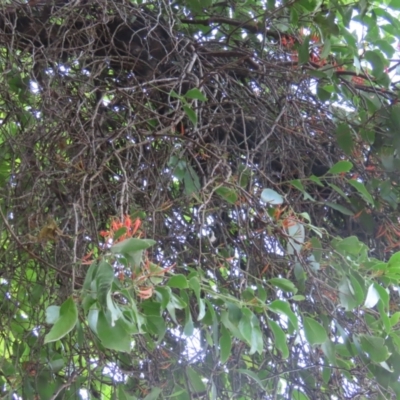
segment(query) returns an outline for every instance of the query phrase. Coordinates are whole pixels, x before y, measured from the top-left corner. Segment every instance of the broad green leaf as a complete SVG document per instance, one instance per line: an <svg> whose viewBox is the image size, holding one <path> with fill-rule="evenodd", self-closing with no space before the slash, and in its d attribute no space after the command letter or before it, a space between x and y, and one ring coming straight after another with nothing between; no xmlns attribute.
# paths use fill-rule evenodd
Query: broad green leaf
<svg viewBox="0 0 400 400"><path fill-rule="evenodd" d="M167 286L175 288L184 289L188 288L189 287L187 279L183 274L178 274L171 276L167 283Z"/></svg>
<svg viewBox="0 0 400 400"><path fill-rule="evenodd" d="M309 397L304 393L297 389L294 389L292 392L292 399L295 400L309 400Z"/></svg>
<svg viewBox="0 0 400 400"><path fill-rule="evenodd" d="M388 262L388 267L399 267L400 265L400 252L395 252L390 258Z"/></svg>
<svg viewBox="0 0 400 400"><path fill-rule="evenodd" d="M281 300L274 300L272 303L268 304L268 309L274 312L279 314L283 314L287 316L289 320L292 324L295 329L298 329L298 320L296 316L291 309L289 303L285 301Z"/></svg>
<svg viewBox="0 0 400 400"><path fill-rule="evenodd" d="M358 255L362 249L365 245L361 242L360 242L356 236L352 236L341 240L334 244L335 249L344 255L350 254L353 255Z"/></svg>
<svg viewBox="0 0 400 400"><path fill-rule="evenodd" d="M117 392L118 396L117 399L120 400L138 400L138 398L127 393L124 389L126 388L125 384L119 384L117 387Z"/></svg>
<svg viewBox="0 0 400 400"><path fill-rule="evenodd" d="M191 389L192 394L202 393L206 391L206 386L198 372L197 372L191 367L186 367L186 372Z"/></svg>
<svg viewBox="0 0 400 400"><path fill-rule="evenodd" d="M341 282L338 287L339 293L339 297L341 305L345 308L346 311L351 311L353 310L359 305L353 294L354 291L351 285L351 283L348 278L343 278Z"/></svg>
<svg viewBox="0 0 400 400"><path fill-rule="evenodd" d="M310 38L309 36L306 36L303 40L302 44L299 47L298 51L298 55L299 65L305 64L309 62L309 58L310 50L309 48Z"/></svg>
<svg viewBox="0 0 400 400"><path fill-rule="evenodd" d="M98 336L102 343L106 348L123 352L128 352L131 350L132 340L131 334L127 331L125 323L119 318L113 325L111 321L110 313L100 310L98 314L97 324L96 328Z"/></svg>
<svg viewBox="0 0 400 400"><path fill-rule="evenodd" d="M335 346L329 338L325 341L325 342L321 344L321 348L330 364L335 365L336 365L336 359Z"/></svg>
<svg viewBox="0 0 400 400"><path fill-rule="evenodd" d="M156 388L152 388L151 392L144 397L143 400L157 400L162 392L162 389L160 388L154 387Z"/></svg>
<svg viewBox="0 0 400 400"><path fill-rule="evenodd" d="M341 205L336 203L327 202L324 204L329 207L340 212L341 213L345 215L352 216L354 215L354 212L353 212L347 208Z"/></svg>
<svg viewBox="0 0 400 400"><path fill-rule="evenodd" d="M372 50L370 51L366 51L364 55L365 59L371 64L373 68L372 73L373 76L378 79L381 77L384 72L384 58L379 50Z"/></svg>
<svg viewBox="0 0 400 400"><path fill-rule="evenodd" d="M230 204L234 204L237 202L238 198L236 191L230 188L222 186L223 187L219 187L215 192Z"/></svg>
<svg viewBox="0 0 400 400"><path fill-rule="evenodd" d="M374 201L371 195L366 188L364 184L355 180L351 179L347 182L352 186L353 186L370 205L374 205Z"/></svg>
<svg viewBox="0 0 400 400"><path fill-rule="evenodd" d="M226 363L231 355L232 342L231 337L227 329L224 329L223 333L220 338L219 342L220 350L220 361L222 364Z"/></svg>
<svg viewBox="0 0 400 400"><path fill-rule="evenodd" d="M44 343L48 343L53 342L59 340L69 333L75 326L78 320L78 311L75 303L72 298L68 298L60 307L60 314L58 319L53 326L48 334L45 336Z"/></svg>
<svg viewBox="0 0 400 400"><path fill-rule="evenodd" d="M337 127L336 131L336 135L337 139L339 145L346 154L351 155L351 153L354 147L354 143L351 131L348 124L342 123L340 123Z"/></svg>
<svg viewBox="0 0 400 400"><path fill-rule="evenodd" d="M189 286L194 292L196 296L199 308L199 310L197 320L200 321L204 318L206 312L204 300L201 297L201 292L200 283L197 277L193 276L189 281Z"/></svg>
<svg viewBox="0 0 400 400"><path fill-rule="evenodd" d="M381 337L366 335L360 335L360 340L361 348L368 354L372 361L377 362L382 362L388 359L389 355L388 349L385 345L385 340Z"/></svg>
<svg viewBox="0 0 400 400"><path fill-rule="evenodd" d="M207 101L207 99L203 93L197 88L192 88L194 89L191 89L183 96L190 99L195 99L203 101Z"/></svg>
<svg viewBox="0 0 400 400"><path fill-rule="evenodd" d="M185 192L188 196L194 193L199 191L201 187L200 182L198 175L195 171L190 165L186 170L183 179L184 182Z"/></svg>
<svg viewBox="0 0 400 400"><path fill-rule="evenodd" d="M132 253L139 252L148 248L156 244L156 241L150 239L146 239L130 238L118 243L114 244L109 250L114 254L127 254Z"/></svg>
<svg viewBox="0 0 400 400"><path fill-rule="evenodd" d="M338 174L348 172L352 169L353 165L351 162L347 161L339 161L333 166L329 169L328 173L331 174Z"/></svg>
<svg viewBox="0 0 400 400"><path fill-rule="evenodd" d="M257 375L257 374L252 371L244 369L238 369L237 372L248 376L249 378L259 385L259 387L263 390L265 390L265 388L262 382Z"/></svg>
<svg viewBox="0 0 400 400"><path fill-rule="evenodd" d="M276 286L286 292L291 292L295 294L298 290L295 285L291 281L284 278L273 278L268 281L273 285Z"/></svg>
<svg viewBox="0 0 400 400"><path fill-rule="evenodd" d="M189 106L186 105L182 106L182 107L189 119L192 123L193 125L197 125L197 116L196 112Z"/></svg>
<svg viewBox="0 0 400 400"><path fill-rule="evenodd" d="M261 194L261 200L266 203L273 205L278 205L282 204L284 200L283 197L274 190L270 189L264 189Z"/></svg>
<svg viewBox="0 0 400 400"><path fill-rule="evenodd" d="M97 261L93 261L95 262L92 262L86 274L83 286L83 289L87 291L90 291L92 282L95 278L97 270L97 265L98 265Z"/></svg>
<svg viewBox="0 0 400 400"><path fill-rule="evenodd" d="M304 317L303 320L303 324L305 336L307 340L311 345L315 345L324 343L328 338L327 334L323 326L319 323L313 319L308 317Z"/></svg>
<svg viewBox="0 0 400 400"><path fill-rule="evenodd" d="M251 337L249 355L251 355L257 352L260 356L263 352L264 345L263 340L263 335L258 324L256 325L255 326L253 322L253 328L251 333ZM253 320L257 317L253 316Z"/></svg>
<svg viewBox="0 0 400 400"><path fill-rule="evenodd" d="M108 295L115 277L115 273L114 270L110 264L104 261L101 261L98 266L96 277L96 283L98 300L101 306L105 309L107 308L107 297Z"/></svg>
<svg viewBox="0 0 400 400"><path fill-rule="evenodd" d="M268 325L271 329L273 333L274 337L274 342L276 347L281 353L283 359L287 359L289 355L289 350L288 348L286 339L286 335L280 326L274 321L270 319L268 319Z"/></svg>

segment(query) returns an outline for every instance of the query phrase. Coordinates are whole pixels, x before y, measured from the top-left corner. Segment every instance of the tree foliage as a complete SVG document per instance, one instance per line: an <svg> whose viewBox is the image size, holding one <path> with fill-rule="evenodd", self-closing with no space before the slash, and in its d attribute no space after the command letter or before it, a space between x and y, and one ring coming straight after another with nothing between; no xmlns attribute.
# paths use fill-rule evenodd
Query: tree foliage
<svg viewBox="0 0 400 400"><path fill-rule="evenodd" d="M2 397L30 399L207 399L387 399L400 397L399 280L400 276L399 181L399 109L397 89L400 25L396 17L400 3L297 0L291 1L260 0L228 1L178 0L174 2L30 0L27 5L12 1L0 7L0 151L1 277L0 376Z"/></svg>

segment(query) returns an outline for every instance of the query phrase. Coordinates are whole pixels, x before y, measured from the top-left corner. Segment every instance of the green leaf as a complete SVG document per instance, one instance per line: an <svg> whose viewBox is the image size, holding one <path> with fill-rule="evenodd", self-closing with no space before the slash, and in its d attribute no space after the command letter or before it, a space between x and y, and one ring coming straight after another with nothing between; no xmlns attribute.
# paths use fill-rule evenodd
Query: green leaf
<svg viewBox="0 0 400 400"><path fill-rule="evenodd" d="M78 320L78 311L75 303L72 298L68 298L60 307L60 314L58 319L53 326L48 334L45 336L44 343L48 343L53 342L59 340L69 333L75 326Z"/></svg>
<svg viewBox="0 0 400 400"><path fill-rule="evenodd" d="M226 187L222 186L222 187L217 188L215 192L230 204L236 204L238 197L237 193L233 189Z"/></svg>
<svg viewBox="0 0 400 400"><path fill-rule="evenodd" d="M295 329L298 329L298 320L296 316L291 309L289 304L285 301L281 300L274 300L273 302L268 305L268 309L276 313L286 315L289 320Z"/></svg>
<svg viewBox="0 0 400 400"><path fill-rule="evenodd" d="M340 161L335 164L335 165L331 167L327 173L334 174L338 174L348 172L352 169L353 165L351 162L347 161Z"/></svg>
<svg viewBox="0 0 400 400"><path fill-rule="evenodd" d="M248 376L252 380L257 383L262 390L265 390L265 388L262 382L257 375L257 374L252 371L244 369L238 369L237 372Z"/></svg>
<svg viewBox="0 0 400 400"><path fill-rule="evenodd" d="M189 119L192 123L193 125L197 125L197 116L196 112L189 106L185 105L182 107Z"/></svg>
<svg viewBox="0 0 400 400"><path fill-rule="evenodd" d="M353 186L370 205L374 205L374 201L371 195L365 187L366 186L362 183L352 179L351 179L347 182L352 186Z"/></svg>
<svg viewBox="0 0 400 400"><path fill-rule="evenodd" d="M122 319L118 319L112 326L110 312L105 312L101 309L98 314L97 324L96 328L97 334L102 343L106 348L123 352L129 352L131 349L132 338L125 324Z"/></svg>
<svg viewBox="0 0 400 400"><path fill-rule="evenodd" d="M385 66L384 63L384 58L382 54L379 50L370 50L365 52L364 56L367 61L371 64L373 68L372 73L373 76L378 79L383 75Z"/></svg>
<svg viewBox="0 0 400 400"><path fill-rule="evenodd" d="M198 175L195 171L190 165L186 170L183 179L185 187L185 192L187 195L191 195L191 194L199 191L201 187L200 182Z"/></svg>
<svg viewBox="0 0 400 400"><path fill-rule="evenodd" d="M400 265L400 252L395 252L390 258L388 262L388 267L399 267Z"/></svg>
<svg viewBox="0 0 400 400"><path fill-rule="evenodd" d="M377 362L382 362L387 360L390 354L389 353L387 346L385 346L385 340L381 337L366 335L360 335L360 340L361 348L368 354L372 361Z"/></svg>
<svg viewBox="0 0 400 400"><path fill-rule="evenodd" d="M298 289L296 287L293 282L284 278L273 278L268 281L273 285L276 286L286 292L293 292L294 294L297 293Z"/></svg>
<svg viewBox="0 0 400 400"><path fill-rule="evenodd" d="M156 388L152 388L151 392L142 399L144 400L157 400L162 392L162 389L160 388L154 387Z"/></svg>
<svg viewBox="0 0 400 400"><path fill-rule="evenodd" d="M352 216L354 215L354 212L353 212L347 208L341 205L336 203L326 202L325 205L331 208L340 212L345 215Z"/></svg>
<svg viewBox="0 0 400 400"><path fill-rule="evenodd" d="M96 276L97 268L98 263L95 260L90 266L86 274L83 286L83 289L86 291L90 291L92 282Z"/></svg>
<svg viewBox="0 0 400 400"><path fill-rule="evenodd" d="M287 345L286 336L286 335L280 326L274 321L270 319L268 319L268 325L271 329L273 333L274 337L274 342L277 349L281 352L282 358L283 359L287 359L289 355L289 350Z"/></svg>
<svg viewBox="0 0 400 400"><path fill-rule="evenodd" d="M292 392L292 397L290 397L294 400L309 400L309 397L304 393L297 389L294 389Z"/></svg>
<svg viewBox="0 0 400 400"><path fill-rule="evenodd" d="M307 36L303 39L303 43L300 46L298 50L298 53L299 65L301 65L305 64L309 62L309 57L310 51L309 46L310 38L311 37Z"/></svg>
<svg viewBox="0 0 400 400"><path fill-rule="evenodd" d="M195 99L203 101L207 101L207 99L203 93L197 88L192 88L194 89L191 89L183 96L190 99Z"/></svg>
<svg viewBox="0 0 400 400"><path fill-rule="evenodd" d="M351 255L358 255L364 247L365 245L361 242L360 242L356 236L351 236L347 238L346 238L335 243L334 244L335 249L344 255L350 254Z"/></svg>
<svg viewBox="0 0 400 400"><path fill-rule="evenodd" d="M107 308L107 297L110 291L113 282L115 277L115 273L114 270L110 264L104 261L101 261L98 266L96 277L96 282L97 294L98 300L101 306L105 309Z"/></svg>
<svg viewBox="0 0 400 400"><path fill-rule="evenodd" d="M203 299L201 297L201 292L200 283L198 278L194 276L194 277L190 278L189 283L190 288L194 291L198 303L199 309L197 320L200 321L204 318L206 312L205 307L205 303Z"/></svg>
<svg viewBox="0 0 400 400"><path fill-rule="evenodd" d="M187 279L183 274L175 274L177 275L173 275L168 281L167 286L172 287L174 288L185 289L189 287Z"/></svg>
<svg viewBox="0 0 400 400"><path fill-rule="evenodd" d="M323 326L319 323L313 319L308 317L304 317L303 320L303 324L305 336L307 340L311 345L315 345L324 343L328 338L327 334Z"/></svg>
<svg viewBox="0 0 400 400"><path fill-rule="evenodd" d="M343 278L341 282L338 287L339 293L339 297L341 305L345 308L346 311L351 311L353 310L359 305L353 294L354 291L351 285L351 283L348 278Z"/></svg>
<svg viewBox="0 0 400 400"><path fill-rule="evenodd" d="M206 386L198 372L197 372L191 367L186 367L186 373L191 387L191 391L193 394L197 394L201 393L206 392L207 387Z"/></svg>
<svg viewBox="0 0 400 400"><path fill-rule="evenodd" d="M226 363L231 355L232 343L231 336L228 331L227 329L224 329L219 341L220 353L220 361L222 364Z"/></svg>
<svg viewBox="0 0 400 400"><path fill-rule="evenodd" d="M109 250L114 254L129 254L139 252L148 248L156 244L156 241L150 239L146 239L130 238L118 243L114 244Z"/></svg>
<svg viewBox="0 0 400 400"><path fill-rule="evenodd" d="M351 131L349 125L344 123L340 123L337 127L336 131L336 135L338 143L341 148L346 154L351 155L352 151L354 147L354 143Z"/></svg>

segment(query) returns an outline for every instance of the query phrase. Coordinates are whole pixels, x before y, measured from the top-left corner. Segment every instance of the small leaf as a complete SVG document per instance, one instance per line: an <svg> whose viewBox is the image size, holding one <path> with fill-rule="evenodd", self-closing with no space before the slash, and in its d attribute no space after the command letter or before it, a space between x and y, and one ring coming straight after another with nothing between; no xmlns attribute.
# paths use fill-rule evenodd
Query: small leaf
<svg viewBox="0 0 400 400"><path fill-rule="evenodd" d="M308 317L304 317L303 319L303 323L305 336L307 340L311 345L315 345L324 343L328 338L327 334L323 326L319 323L313 319Z"/></svg>
<svg viewBox="0 0 400 400"><path fill-rule="evenodd" d="M352 169L353 165L351 162L347 161L339 161L333 166L329 169L328 173L333 174L338 174L348 172Z"/></svg>
<svg viewBox="0 0 400 400"><path fill-rule="evenodd" d="M197 88L192 88L194 89L190 89L184 96L184 97L192 99L195 99L203 101L207 101L207 99L201 91Z"/></svg>
<svg viewBox="0 0 400 400"><path fill-rule="evenodd" d="M261 194L261 200L266 203L273 205L278 205L282 204L284 200L282 196L274 190L270 189L264 189Z"/></svg>
<svg viewBox="0 0 400 400"><path fill-rule="evenodd" d="M70 332L75 326L78 320L78 311L75 303L72 298L68 298L60 307L60 314L59 318L55 323L48 334L45 336L44 343L48 343L53 342L59 340Z"/></svg>

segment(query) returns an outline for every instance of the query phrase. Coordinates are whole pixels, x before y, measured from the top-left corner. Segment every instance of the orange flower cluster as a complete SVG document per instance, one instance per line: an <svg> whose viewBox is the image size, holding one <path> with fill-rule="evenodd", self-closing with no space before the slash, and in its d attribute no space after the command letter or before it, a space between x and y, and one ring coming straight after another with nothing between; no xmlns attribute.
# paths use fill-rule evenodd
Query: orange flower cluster
<svg viewBox="0 0 400 400"><path fill-rule="evenodd" d="M111 222L110 230L106 231L100 231L100 235L106 239L113 239L116 232L123 228L125 229L125 233L121 234L116 240L113 240L113 243L117 243L131 237L136 234L141 225L141 221L138 217L133 223L129 215L125 215L121 221L119 218L114 218Z"/></svg>

